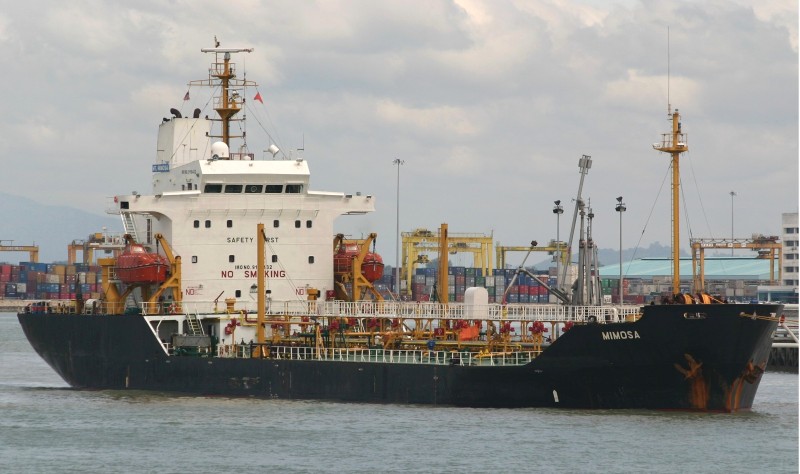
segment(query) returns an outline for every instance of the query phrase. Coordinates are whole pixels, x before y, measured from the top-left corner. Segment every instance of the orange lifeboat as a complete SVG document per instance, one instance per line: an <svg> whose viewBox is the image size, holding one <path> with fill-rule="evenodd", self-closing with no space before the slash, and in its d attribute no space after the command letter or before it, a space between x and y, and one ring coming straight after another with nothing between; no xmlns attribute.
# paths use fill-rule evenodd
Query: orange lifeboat
<svg viewBox="0 0 800 474"><path fill-rule="evenodd" d="M337 276L351 274L352 270L353 262L360 252L359 245L355 243L340 245L338 252L334 254L334 272ZM382 257L378 254L373 252L368 252L365 256L361 268L362 275L370 282L378 281L383 275L384 265L382 261Z"/></svg>
<svg viewBox="0 0 800 474"><path fill-rule="evenodd" d="M378 253L369 252L366 255L362 264L361 269L363 276L371 283L377 281L383 276L384 270L384 263L382 262L382 258Z"/></svg>
<svg viewBox="0 0 800 474"><path fill-rule="evenodd" d="M140 244L129 242L122 254L118 257L115 270L117 278L126 284L161 283L165 281L169 267L169 262L165 257L156 253L150 253Z"/></svg>

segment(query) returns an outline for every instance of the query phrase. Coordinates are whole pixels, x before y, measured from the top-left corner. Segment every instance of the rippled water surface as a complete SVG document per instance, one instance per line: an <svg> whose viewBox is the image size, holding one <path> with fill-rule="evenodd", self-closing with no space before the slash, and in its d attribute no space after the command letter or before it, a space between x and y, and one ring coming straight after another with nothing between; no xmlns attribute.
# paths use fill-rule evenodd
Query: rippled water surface
<svg viewBox="0 0 800 474"><path fill-rule="evenodd" d="M194 397L148 392L76 391L67 386L29 347L14 314L0 314L0 472L147 472L170 473L203 472L487 472L798 472L798 374L766 373L751 413L724 414L616 410L486 409Z"/></svg>

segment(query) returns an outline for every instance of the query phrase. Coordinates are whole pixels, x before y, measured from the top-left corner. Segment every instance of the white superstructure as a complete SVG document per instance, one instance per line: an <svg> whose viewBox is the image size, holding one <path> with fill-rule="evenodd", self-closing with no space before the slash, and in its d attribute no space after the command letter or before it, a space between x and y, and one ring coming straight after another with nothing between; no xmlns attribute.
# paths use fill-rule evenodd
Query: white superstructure
<svg viewBox="0 0 800 474"><path fill-rule="evenodd" d="M262 222L267 230L266 271L267 292L270 298L279 301L306 300L306 288L319 289L323 300L333 287L333 256L334 220L341 215L374 212L374 197L310 190L310 170L304 158L260 160L248 153L228 153L228 146L211 135L213 121L196 111L191 119L177 116L163 121L159 129L156 159L152 167L152 194L115 195L115 211L121 215L125 230L141 243L155 246L155 233L163 234L175 254L181 256L183 300L188 303L219 301L231 298L244 302L255 302L256 262L256 227ZM230 94L223 88L222 105L216 105L216 110L238 111L242 103L236 94ZM224 64L217 61L218 72L212 68L211 76L219 78ZM224 72L228 70L230 54L225 53Z"/></svg>

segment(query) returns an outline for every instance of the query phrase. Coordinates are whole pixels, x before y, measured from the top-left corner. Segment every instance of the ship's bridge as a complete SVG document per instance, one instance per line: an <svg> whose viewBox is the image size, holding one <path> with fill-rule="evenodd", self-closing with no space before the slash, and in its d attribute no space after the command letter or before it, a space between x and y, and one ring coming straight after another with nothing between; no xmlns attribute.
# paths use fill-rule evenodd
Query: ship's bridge
<svg viewBox="0 0 800 474"><path fill-rule="evenodd" d="M198 162L200 189L202 193L215 193L236 194L240 193L253 194L303 194L307 191L310 173L306 160L296 160L241 161L233 160L206 160Z"/></svg>

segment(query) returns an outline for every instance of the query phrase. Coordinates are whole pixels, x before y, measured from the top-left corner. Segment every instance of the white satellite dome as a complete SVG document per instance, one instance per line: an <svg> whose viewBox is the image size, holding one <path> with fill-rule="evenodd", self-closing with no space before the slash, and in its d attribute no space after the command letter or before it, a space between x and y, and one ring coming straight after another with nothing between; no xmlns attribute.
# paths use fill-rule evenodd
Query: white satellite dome
<svg viewBox="0 0 800 474"><path fill-rule="evenodd" d="M212 159L228 159L230 158L228 145L225 143L220 141L216 141L211 146L211 151Z"/></svg>

